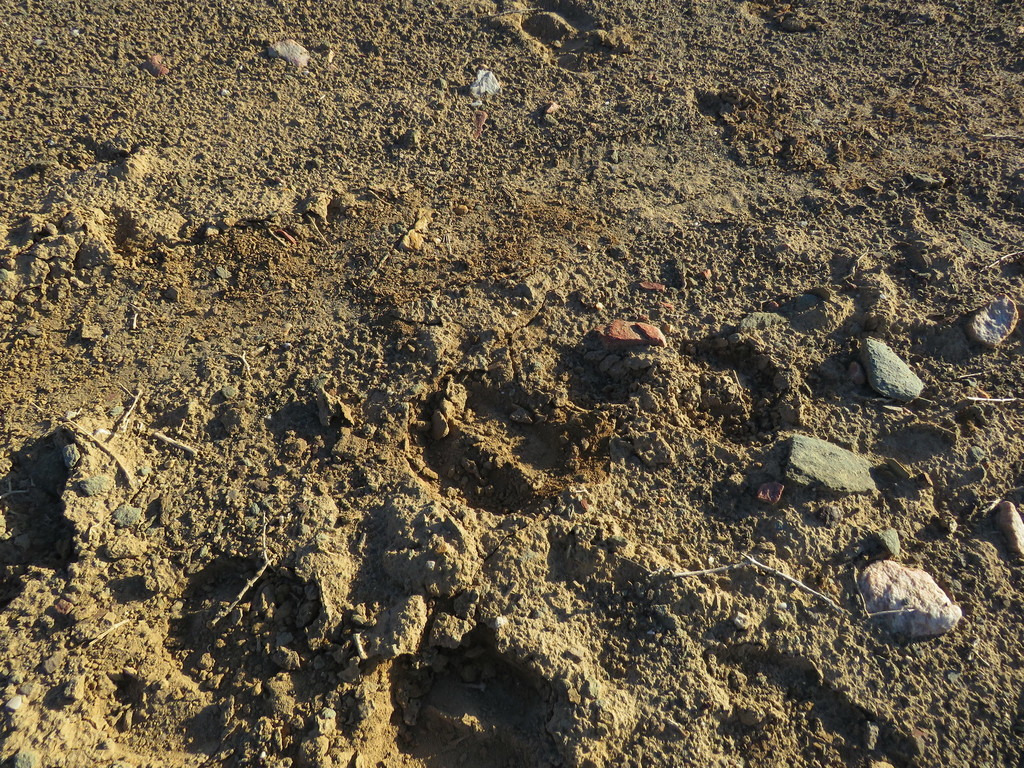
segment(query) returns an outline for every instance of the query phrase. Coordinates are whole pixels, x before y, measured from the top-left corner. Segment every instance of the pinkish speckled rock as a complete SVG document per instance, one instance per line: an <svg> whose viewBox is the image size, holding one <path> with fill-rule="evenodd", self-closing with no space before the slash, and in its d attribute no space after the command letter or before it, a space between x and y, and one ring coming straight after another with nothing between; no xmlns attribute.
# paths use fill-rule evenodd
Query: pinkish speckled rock
<svg viewBox="0 0 1024 768"><path fill-rule="evenodd" d="M1004 341L1016 327L1018 320L1018 311L1016 305L1009 297L1004 295L999 297L975 314L968 327L968 333L975 341L990 347L995 347Z"/></svg>
<svg viewBox="0 0 1024 768"><path fill-rule="evenodd" d="M878 617L893 631L916 639L938 636L952 630L962 618L962 611L924 570L907 567L890 560L874 562L862 572L859 578L859 585L869 613L899 611Z"/></svg>

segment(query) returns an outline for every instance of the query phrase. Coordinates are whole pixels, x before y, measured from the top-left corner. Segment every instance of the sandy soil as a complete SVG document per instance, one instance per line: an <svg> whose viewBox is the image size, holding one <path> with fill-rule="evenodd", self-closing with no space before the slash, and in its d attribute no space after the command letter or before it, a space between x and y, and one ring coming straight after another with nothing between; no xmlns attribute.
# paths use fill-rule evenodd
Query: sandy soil
<svg viewBox="0 0 1024 768"><path fill-rule="evenodd" d="M1024 757L1024 573L991 514L996 500L1023 501L1021 332L990 348L969 335L975 313L1000 296L1024 299L1024 7L1016 0L745 2L739 0L329 3L300 0L6 0L0 37L0 758L15 766L505 767L522 766L1020 766ZM924 639L893 631L904 614L867 615L857 577L882 556L927 572L964 614L950 632ZM864 493L803 477L789 452L800 434L826 440L866 460ZM858 363L866 336L882 340L924 383L909 402L879 396ZM270 56L268 47L290 38L308 53L308 63ZM502 88L479 103L469 88L485 68ZM618 319L636 344L625 349L606 327Z"/></svg>

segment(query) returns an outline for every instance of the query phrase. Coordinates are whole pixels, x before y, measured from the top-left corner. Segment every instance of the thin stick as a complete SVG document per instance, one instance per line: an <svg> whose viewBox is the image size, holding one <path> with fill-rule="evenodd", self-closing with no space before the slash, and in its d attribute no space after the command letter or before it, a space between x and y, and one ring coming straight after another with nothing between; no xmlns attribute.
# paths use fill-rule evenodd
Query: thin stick
<svg viewBox="0 0 1024 768"><path fill-rule="evenodd" d="M282 238L278 236L275 232L271 230L267 230L268 234L277 241L283 246L287 247L288 243Z"/></svg>
<svg viewBox="0 0 1024 768"><path fill-rule="evenodd" d="M198 449L175 439L158 430L152 430L151 436L167 444L180 449L186 452L192 457L198 456Z"/></svg>
<svg viewBox="0 0 1024 768"><path fill-rule="evenodd" d="M492 14L472 17L472 20L487 20L512 15L529 14L538 12L542 9L532 8L524 9L513 10ZM466 20L464 19L455 19L458 20Z"/></svg>
<svg viewBox="0 0 1024 768"><path fill-rule="evenodd" d="M1002 499L1001 498L997 498L990 502L981 513L982 515L986 515L992 511L1001 503Z"/></svg>
<svg viewBox="0 0 1024 768"><path fill-rule="evenodd" d="M247 359L247 356L245 350L239 355L229 355L232 357L239 359L243 364L243 369L245 374L247 378L251 378L252 373L250 365Z"/></svg>
<svg viewBox="0 0 1024 768"><path fill-rule="evenodd" d="M964 399L971 402L992 403L994 404L1001 403L1015 402L1021 399L1017 397L999 398L975 397L971 397L965 397Z"/></svg>
<svg viewBox="0 0 1024 768"><path fill-rule="evenodd" d="M10 496L20 494L24 494L30 492L27 490L9 490L0 494L0 500L4 499Z"/></svg>
<svg viewBox="0 0 1024 768"><path fill-rule="evenodd" d="M669 573L670 577L681 578L709 575L731 571L748 565L753 566L769 574L782 579L823 600L838 611L843 612L842 607L828 596L780 570L771 567L749 555L741 562L719 567L699 570Z"/></svg>
<svg viewBox="0 0 1024 768"><path fill-rule="evenodd" d="M104 444L87 432L76 423L70 420L64 420L63 423L77 436L89 441L103 452L113 459L118 468L125 477L130 489L135 490L135 486L133 478L123 460L118 455Z"/></svg>
<svg viewBox="0 0 1024 768"><path fill-rule="evenodd" d="M261 536L263 561L261 566L256 573L243 587L235 599L222 611L217 615L211 623L211 627L215 626L234 610L249 591L262 576L269 567L269 561L266 536L267 528L267 520L264 512L263 519L263 524Z"/></svg>
<svg viewBox="0 0 1024 768"><path fill-rule="evenodd" d="M984 266L985 269L991 268L1000 264L1014 257L1019 255L1024 254L1024 250L1020 250L1001 256L996 260Z"/></svg>
<svg viewBox="0 0 1024 768"><path fill-rule="evenodd" d="M708 575L727 572L742 567L747 564L741 562L719 567L700 570L673 572L667 574L672 578L683 578Z"/></svg>
<svg viewBox="0 0 1024 768"><path fill-rule="evenodd" d="M243 587L234 601L230 604L212 621L211 626L215 626L227 616L239 604L248 592L262 576L269 566L269 562L264 561L256 573Z"/></svg>
<svg viewBox="0 0 1024 768"><path fill-rule="evenodd" d="M113 432L116 433L119 429L123 429L127 430L129 421L141 398L141 387L135 394L132 402L126 411L122 415L118 422L114 426Z"/></svg>
<svg viewBox="0 0 1024 768"><path fill-rule="evenodd" d="M87 641L87 645L95 644L116 630L130 621L129 619L125 619L109 627L105 630L91 639Z"/></svg>
<svg viewBox="0 0 1024 768"><path fill-rule="evenodd" d="M838 611L843 612L842 607L830 597L787 574L782 571L771 567L761 562L748 554L744 559L746 562L770 574L789 582L803 590L823 600Z"/></svg>

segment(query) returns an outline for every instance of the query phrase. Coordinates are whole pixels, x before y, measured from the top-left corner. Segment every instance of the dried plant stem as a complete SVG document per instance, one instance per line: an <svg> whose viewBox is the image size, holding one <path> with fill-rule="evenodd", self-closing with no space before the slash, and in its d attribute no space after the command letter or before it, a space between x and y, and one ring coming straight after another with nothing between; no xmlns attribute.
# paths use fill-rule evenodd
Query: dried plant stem
<svg viewBox="0 0 1024 768"><path fill-rule="evenodd" d="M673 572L668 575L673 578L682 578L693 577L723 573L747 566L752 566L768 574L781 579L824 601L837 611L844 612L844 610L835 600L801 581L778 569L771 567L747 554L741 562L731 564L719 567L692 571Z"/></svg>
<svg viewBox="0 0 1024 768"><path fill-rule="evenodd" d="M186 452L192 457L198 456L198 449L175 439L158 430L152 430L151 436L163 442Z"/></svg>

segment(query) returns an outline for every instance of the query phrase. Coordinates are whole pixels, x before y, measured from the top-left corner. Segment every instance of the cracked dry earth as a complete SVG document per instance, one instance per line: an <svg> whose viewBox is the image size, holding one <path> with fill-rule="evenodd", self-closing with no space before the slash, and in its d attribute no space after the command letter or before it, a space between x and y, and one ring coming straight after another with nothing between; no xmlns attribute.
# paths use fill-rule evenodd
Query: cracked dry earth
<svg viewBox="0 0 1024 768"><path fill-rule="evenodd" d="M474 2L7 0L0 32L0 759L18 768L97 766L409 767L620 766L1018 766L1024 758L1024 575L992 517L993 501L1022 502L1021 333L984 347L967 334L973 313L998 297L1022 298L1024 8L1015 0L754 2L742 0ZM926 572L964 615L940 637L908 638L884 615L867 616L857 577L880 556ZM909 402L880 398L854 363L868 336L882 342L924 385ZM806 437L857 453L856 484L792 467L793 444L836 473L849 455ZM502 89L477 104L468 86L489 69ZM720 569L751 556L767 567Z"/></svg>

